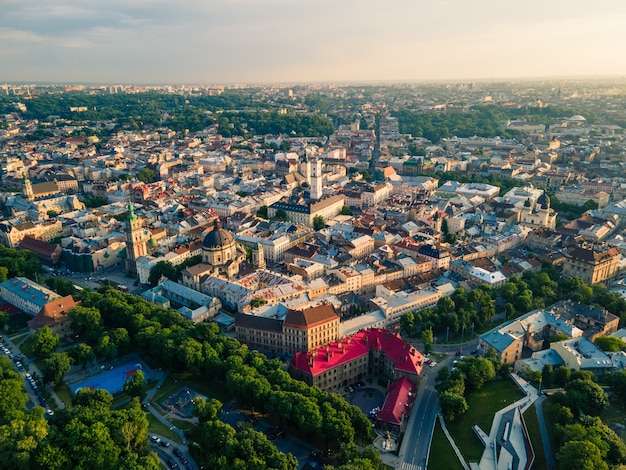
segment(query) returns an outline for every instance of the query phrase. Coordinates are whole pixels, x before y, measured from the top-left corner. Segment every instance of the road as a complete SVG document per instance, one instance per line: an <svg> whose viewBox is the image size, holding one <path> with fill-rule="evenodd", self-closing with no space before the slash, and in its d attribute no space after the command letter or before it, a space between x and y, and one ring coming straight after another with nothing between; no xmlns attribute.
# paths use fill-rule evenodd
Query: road
<svg viewBox="0 0 626 470"><path fill-rule="evenodd" d="M440 361L435 368L425 367L411 414L401 446L397 467L406 470L426 470L436 417L440 409L437 392L435 388L436 376L439 369L443 367L448 369L455 357L454 353L459 350L464 354L468 354L478 347L478 338L462 344L435 345L436 352L451 355Z"/></svg>
<svg viewBox="0 0 626 470"><path fill-rule="evenodd" d="M437 371L440 367L447 367L451 359L447 357L433 368L427 367L422 376L412 412L402 444L399 456L404 468L417 469L422 469L426 468L436 416L439 411L439 403L435 383Z"/></svg>

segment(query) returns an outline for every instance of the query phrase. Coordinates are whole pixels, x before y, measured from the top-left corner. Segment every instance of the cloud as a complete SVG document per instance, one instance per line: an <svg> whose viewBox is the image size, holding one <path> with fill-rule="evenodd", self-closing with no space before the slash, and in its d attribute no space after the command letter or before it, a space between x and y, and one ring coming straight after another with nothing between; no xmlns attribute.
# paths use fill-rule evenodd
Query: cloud
<svg viewBox="0 0 626 470"><path fill-rule="evenodd" d="M0 80L56 79L119 82L232 82L450 78L511 76L539 70L552 71L557 64L569 73L582 73L590 68L601 73L626 73L625 52L614 45L625 43L626 3L621 0L606 0L602 8L587 0L529 0L511 3L498 0L449 0L445 1L403 0L384 2L377 0L180 0L175 2L160 0L1 0L0 41L20 52L4 59Z"/></svg>

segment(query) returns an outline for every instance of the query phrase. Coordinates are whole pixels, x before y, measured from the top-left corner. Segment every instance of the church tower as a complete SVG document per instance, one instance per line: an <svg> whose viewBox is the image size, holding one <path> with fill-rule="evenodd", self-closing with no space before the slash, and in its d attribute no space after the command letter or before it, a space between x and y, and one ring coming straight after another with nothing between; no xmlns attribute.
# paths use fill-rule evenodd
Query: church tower
<svg viewBox="0 0 626 470"><path fill-rule="evenodd" d="M311 166L311 175L310 194L310 198L316 201L321 199L323 194L322 185L322 162L320 159L316 159Z"/></svg>
<svg viewBox="0 0 626 470"><path fill-rule="evenodd" d="M264 258L264 253L263 248L258 242L251 250L252 264L255 268L260 269L266 269L266 264Z"/></svg>
<svg viewBox="0 0 626 470"><path fill-rule="evenodd" d="M27 199L31 201L34 199L34 195L31 182L30 181L26 175L24 174L23 182L24 188L23 186L23 191L24 195Z"/></svg>
<svg viewBox="0 0 626 470"><path fill-rule="evenodd" d="M128 206L129 215L127 221L126 236L127 269L130 274L137 275L137 268L136 263L138 258L147 255L147 249L146 244L149 238L150 238L148 230L142 227L142 223L138 216L134 212L134 208L132 202L129 201Z"/></svg>

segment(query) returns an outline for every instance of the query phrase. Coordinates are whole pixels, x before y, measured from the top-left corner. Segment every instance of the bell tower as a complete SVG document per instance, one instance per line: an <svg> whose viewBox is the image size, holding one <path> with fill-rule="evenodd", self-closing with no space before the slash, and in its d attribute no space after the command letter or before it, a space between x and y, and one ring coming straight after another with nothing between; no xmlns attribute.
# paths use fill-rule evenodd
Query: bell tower
<svg viewBox="0 0 626 470"><path fill-rule="evenodd" d="M136 275L137 271L136 262L139 257L147 255L147 250L146 243L150 237L149 230L142 228L142 222L134 212L134 208L132 202L129 201L128 206L128 211L129 215L127 220L126 235L127 269L129 273Z"/></svg>

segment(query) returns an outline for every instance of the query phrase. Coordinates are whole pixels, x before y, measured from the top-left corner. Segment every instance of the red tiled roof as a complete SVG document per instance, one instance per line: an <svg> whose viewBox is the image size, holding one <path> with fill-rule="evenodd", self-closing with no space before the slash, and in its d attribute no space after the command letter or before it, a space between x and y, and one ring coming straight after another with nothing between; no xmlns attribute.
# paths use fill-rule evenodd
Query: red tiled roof
<svg viewBox="0 0 626 470"><path fill-rule="evenodd" d="M402 377L391 384L385 401L382 408L377 415L377 420L386 423L394 425L401 425L403 414L409 415L413 400L414 386L406 377Z"/></svg>
<svg viewBox="0 0 626 470"><path fill-rule="evenodd" d="M365 331L361 331L351 336L318 348L308 353L296 353L291 362L293 366L299 370L312 376L316 376L322 373L366 355L373 349L380 349L394 364L396 370L417 375L421 373L424 359L422 354L395 334L383 329L372 329Z"/></svg>

